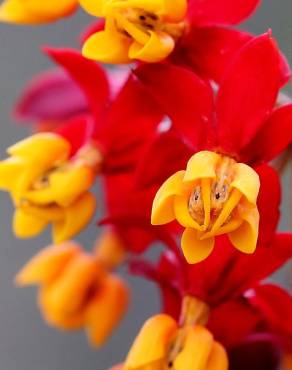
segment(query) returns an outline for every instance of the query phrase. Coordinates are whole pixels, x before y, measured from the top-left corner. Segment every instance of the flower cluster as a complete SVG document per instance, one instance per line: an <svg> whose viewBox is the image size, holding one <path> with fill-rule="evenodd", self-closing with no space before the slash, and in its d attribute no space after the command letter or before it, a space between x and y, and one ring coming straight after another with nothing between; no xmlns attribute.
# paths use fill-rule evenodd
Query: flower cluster
<svg viewBox="0 0 292 370"><path fill-rule="evenodd" d="M250 16L259 4L259 0L88 0L63 0L44 2L33 0L4 0L0 6L0 21L18 24L44 24L71 15L79 6L98 19L82 33L82 50L45 48L44 52L56 65L56 69L42 73L26 86L15 106L15 119L31 122L32 135L7 149L8 157L0 162L0 188L10 193L15 209L12 225L16 237L32 238L51 225L53 243L33 257L16 276L17 286L38 285L38 306L49 325L64 330L85 329L92 345L101 346L125 315L129 301L129 291L125 282L118 275L118 268L124 264L130 274L142 276L156 283L161 294L162 310L144 324L123 362L111 370L231 370L252 369L263 370L292 369L292 295L282 287L264 280L292 258L292 234L277 232L281 199L280 171L276 160L281 161L292 141L292 103L283 103L279 97L290 76L290 68L270 31L261 35L254 35L234 27ZM97 225L101 234L90 253L72 240L93 220L96 208L105 210ZM156 262L148 261L145 252L159 243L164 247ZM110 69L96 62L115 64ZM94 187L102 191L103 196L93 191Z"/></svg>

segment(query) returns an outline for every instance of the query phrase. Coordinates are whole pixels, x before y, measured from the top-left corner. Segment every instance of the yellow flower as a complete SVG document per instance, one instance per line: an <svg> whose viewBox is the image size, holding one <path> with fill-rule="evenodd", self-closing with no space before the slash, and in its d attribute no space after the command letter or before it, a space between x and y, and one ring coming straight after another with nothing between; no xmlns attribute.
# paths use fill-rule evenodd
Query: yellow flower
<svg viewBox="0 0 292 370"><path fill-rule="evenodd" d="M88 191L94 182L98 169L100 159L97 155L95 163L90 151L83 148L72 158L70 158L70 143L59 135L48 133L41 133L24 140L9 148L7 153L11 156L0 163L0 188L10 193L16 208L13 223L14 232L19 237L25 238L37 235L45 229L48 225L52 223L54 241L58 243L71 238L82 230L92 218L96 204L95 197ZM89 159L86 162L85 153L90 152Z"/></svg>
<svg viewBox="0 0 292 370"><path fill-rule="evenodd" d="M123 281L113 274L109 274L97 257L83 252L81 248L72 242L56 246L51 246L38 253L20 272L15 279L18 286L39 285L39 305L43 315L49 324L60 329L67 330L85 329L90 342L95 346L101 346L118 324L124 315L128 305L129 295L128 289Z"/></svg>
<svg viewBox="0 0 292 370"><path fill-rule="evenodd" d="M167 315L162 314L153 317L146 322L135 340L126 360L124 365L123 370L165 370L169 369L180 370L192 369L193 370L228 370L228 361L225 349L219 343L215 341L212 335L207 329L199 325L187 326L182 333L175 320ZM175 345L179 339L180 345Z"/></svg>
<svg viewBox="0 0 292 370"><path fill-rule="evenodd" d="M196 263L205 259L213 251L216 235L227 234L232 244L239 250L246 253L253 253L257 243L259 220L259 215L256 203L260 185L259 177L255 171L245 164L236 162L232 158L208 151L197 152L189 161L186 171L179 171L169 178L161 187L157 193L153 203L152 216L152 224L157 225L168 223L176 219L185 229L181 242L182 249L186 259L190 263Z"/></svg>
<svg viewBox="0 0 292 370"><path fill-rule="evenodd" d="M173 51L176 41L183 33L185 26L185 17L187 9L187 0L98 0L94 1L90 0L79 0L82 7L92 15L105 18L106 21L104 30L93 35L85 42L83 49L83 55L88 58L107 63L126 63L136 60L148 62L157 62L163 60Z"/></svg>
<svg viewBox="0 0 292 370"><path fill-rule="evenodd" d="M67 16L74 12L77 8L78 4L78 0L51 0L47 1L35 0L4 0L0 6L0 21L19 24L33 24L46 23L54 21Z"/></svg>

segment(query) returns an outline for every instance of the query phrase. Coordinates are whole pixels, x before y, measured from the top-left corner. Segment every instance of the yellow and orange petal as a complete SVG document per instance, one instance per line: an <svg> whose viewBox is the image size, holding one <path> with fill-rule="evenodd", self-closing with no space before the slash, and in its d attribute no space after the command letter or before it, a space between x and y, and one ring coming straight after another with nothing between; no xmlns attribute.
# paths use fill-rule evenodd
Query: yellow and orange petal
<svg viewBox="0 0 292 370"><path fill-rule="evenodd" d="M167 0L161 0L157 1L151 0L134 0L118 1L100 0L93 2L86 0L79 0L80 4L86 11L95 16L105 18L105 29L93 35L87 39L83 47L83 55L87 58L103 62L116 64L127 63L136 60L153 63L158 62L168 57L174 49L176 41L184 31L185 25L184 21L187 10L187 0L180 0L175 2ZM107 48L110 43L112 48Z"/></svg>
<svg viewBox="0 0 292 370"><path fill-rule="evenodd" d="M52 0L44 2L37 0L4 0L0 6L0 21L5 22L19 24L38 24L51 22L67 16L73 13L77 8L78 4L78 0Z"/></svg>
<svg viewBox="0 0 292 370"><path fill-rule="evenodd" d="M127 310L129 302L129 290L124 281L114 275L108 275L99 286L99 288L88 305L85 312L85 325L89 341L93 346L100 347L108 338L124 316Z"/></svg>
<svg viewBox="0 0 292 370"><path fill-rule="evenodd" d="M56 279L68 264L70 260L77 256L81 251L80 246L73 242L67 242L57 247L55 246L50 246L44 249L31 259L21 270L17 275L15 279L16 284L20 286L33 285L37 284L42 285L51 283L55 279Z"/></svg>
<svg viewBox="0 0 292 370"><path fill-rule="evenodd" d="M259 215L256 204L260 186L259 176L252 168L242 163L238 163L233 159L210 151L203 151L197 153L189 160L186 171L179 171L169 178L158 191L153 202L151 222L156 225L168 223L176 219L186 229L182 237L182 249L188 263L197 263L207 258L214 248L216 235L227 234L235 248L245 253L253 253L256 247L258 235Z"/></svg>
<svg viewBox="0 0 292 370"><path fill-rule="evenodd" d="M211 333L204 327L197 325L188 325L184 327L178 327L177 323L170 317L166 315L157 315L146 322L135 340L124 364L120 365L123 370L163 370L171 367L177 370L183 370L187 369L198 370L228 370L228 361L226 351L219 343L215 341Z"/></svg>

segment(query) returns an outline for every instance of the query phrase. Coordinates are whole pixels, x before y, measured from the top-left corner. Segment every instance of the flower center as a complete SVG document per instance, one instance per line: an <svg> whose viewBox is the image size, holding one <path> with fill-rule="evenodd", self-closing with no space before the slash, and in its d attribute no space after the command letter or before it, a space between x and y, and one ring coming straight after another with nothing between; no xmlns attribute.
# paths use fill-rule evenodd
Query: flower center
<svg viewBox="0 0 292 370"><path fill-rule="evenodd" d="M176 41L183 34L185 27L185 22L183 21L175 23L165 21L162 16L146 10L138 8L132 8L126 6L127 1L124 2L125 4L122 8L121 1L113 1L106 7L106 14L114 19L114 22L117 30L121 33L135 40L141 44L144 44L148 42L150 36L150 32L160 32L168 34Z"/></svg>
<svg viewBox="0 0 292 370"><path fill-rule="evenodd" d="M215 168L215 177L211 179L205 178L198 180L196 185L190 196L188 206L190 215L199 225L204 226L204 231L209 231L214 230L214 226L220 227L229 223L232 219L233 215L241 197L236 189L232 189L230 186L234 178L234 166L237 162L231 158L223 155Z"/></svg>

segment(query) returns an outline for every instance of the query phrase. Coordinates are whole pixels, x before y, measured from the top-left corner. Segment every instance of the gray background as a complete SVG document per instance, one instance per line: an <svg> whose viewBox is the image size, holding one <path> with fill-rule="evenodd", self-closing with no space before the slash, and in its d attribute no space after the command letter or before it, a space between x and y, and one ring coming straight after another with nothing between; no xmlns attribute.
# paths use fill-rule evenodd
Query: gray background
<svg viewBox="0 0 292 370"><path fill-rule="evenodd" d="M10 222L12 214L12 207L7 195L0 193L1 224L0 275L0 370L104 370L122 360L133 338L144 320L158 310L158 295L153 285L140 279L129 279L133 286L133 301L129 314L108 344L100 352L89 348L84 333L70 334L63 334L46 326L41 319L35 303L35 289L18 289L13 286L13 277L18 270L29 258L49 242L49 234L45 235L40 238L27 241L16 240L12 234ZM40 53L39 46L44 44L57 46L76 45L76 36L91 18L81 13L72 18L52 25L37 28L0 25L0 154L4 157L6 147L27 135L27 129L14 126L10 113L12 105L23 84L35 74L49 66L49 61ZM292 62L292 22L291 17L292 5L291 0L264 0L259 12L244 26L250 31L261 33L271 28L288 58ZM92 226L79 238L89 248L96 235L96 228ZM286 221L281 224L286 229L289 225ZM287 279L287 268L284 275Z"/></svg>

